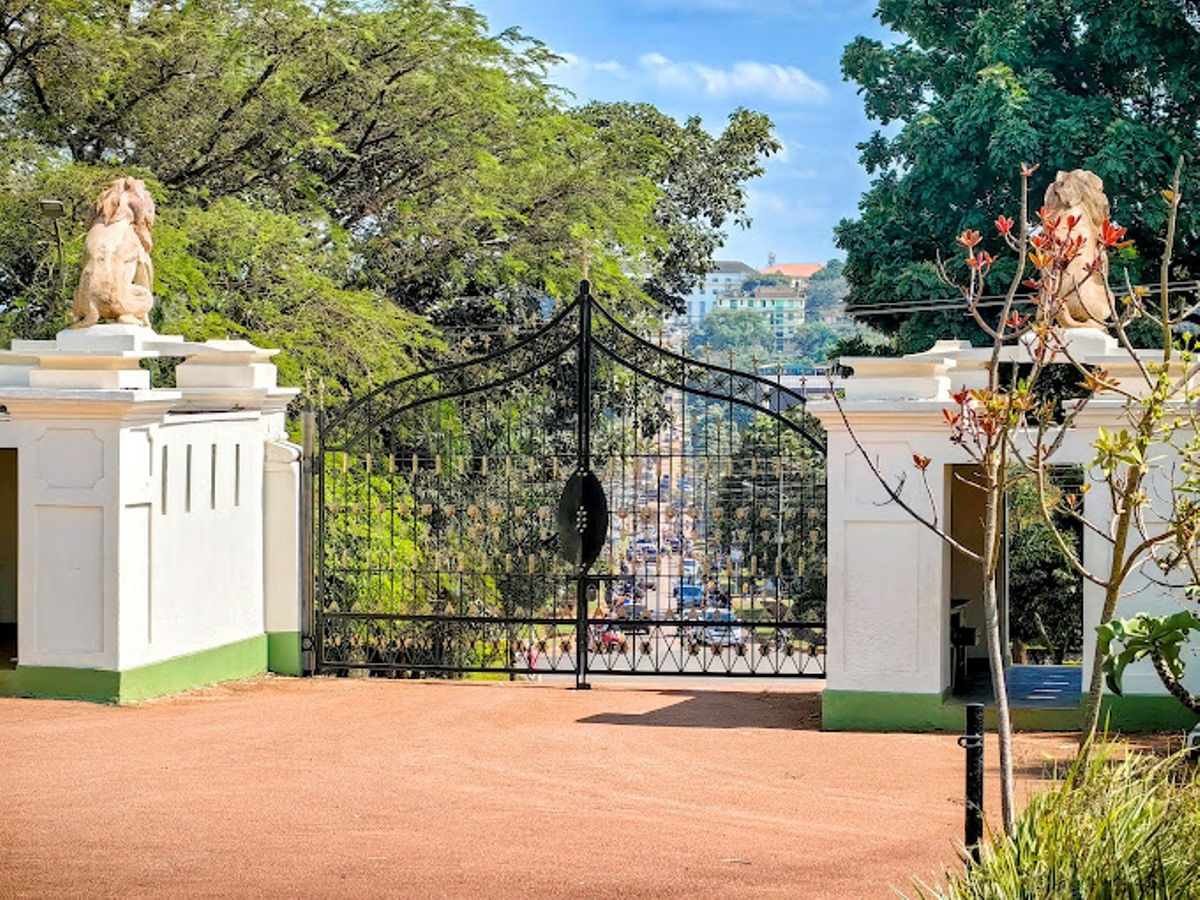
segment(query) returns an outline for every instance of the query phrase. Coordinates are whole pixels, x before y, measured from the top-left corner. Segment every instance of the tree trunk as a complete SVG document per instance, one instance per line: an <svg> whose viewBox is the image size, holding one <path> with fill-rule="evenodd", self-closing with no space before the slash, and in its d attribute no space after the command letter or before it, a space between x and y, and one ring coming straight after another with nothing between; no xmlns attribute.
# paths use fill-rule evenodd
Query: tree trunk
<svg viewBox="0 0 1200 900"><path fill-rule="evenodd" d="M983 542L983 597L988 655L998 722L998 735L1001 777L1001 807L1004 832L1011 835L1015 820L1014 783L1012 752L1012 729L1006 682L996 581L999 553L999 516L1002 498L1001 468L996 462L988 462Z"/></svg>
<svg viewBox="0 0 1200 900"><path fill-rule="evenodd" d="M1200 699L1188 691L1170 671L1162 654L1157 649L1151 652L1153 666L1160 680L1172 696L1193 713L1200 714Z"/></svg>
<svg viewBox="0 0 1200 900"><path fill-rule="evenodd" d="M1081 753L1087 748L1098 727L1103 690L1103 660L1098 652L1094 652L1088 691L1088 697L1082 724L1080 738ZM1102 613L1098 624L1110 621L1114 615L1119 595L1119 586L1113 586L1111 581L1106 591ZM1085 635L1087 629L1085 624Z"/></svg>
<svg viewBox="0 0 1200 900"><path fill-rule="evenodd" d="M1120 495L1121 509L1118 514L1108 575L1105 585L1105 597L1100 620L1095 625L1102 624L1111 620L1115 614L1124 578L1123 570L1132 517L1140 491L1141 477L1136 470L1130 469L1125 486ZM1086 707L1080 735L1080 757L1085 755L1098 726L1103 690L1103 661L1098 653L1094 652ZM1088 639L1089 630L1085 621L1084 640ZM1093 649L1096 637L1092 630Z"/></svg>
<svg viewBox="0 0 1200 900"><path fill-rule="evenodd" d="M1028 661L1028 652L1026 644L1022 641L1018 639L1013 641L1012 657L1015 664L1026 664Z"/></svg>

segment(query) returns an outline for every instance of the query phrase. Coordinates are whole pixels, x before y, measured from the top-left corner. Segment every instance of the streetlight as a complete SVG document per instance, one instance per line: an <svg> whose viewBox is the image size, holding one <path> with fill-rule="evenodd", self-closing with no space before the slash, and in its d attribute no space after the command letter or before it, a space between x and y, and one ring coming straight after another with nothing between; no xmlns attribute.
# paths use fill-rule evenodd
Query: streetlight
<svg viewBox="0 0 1200 900"><path fill-rule="evenodd" d="M66 215L66 208L63 201L54 199L42 199L38 201L42 218L50 220L54 233L60 280L60 291L65 285L65 270L63 260L63 243L59 227L58 220Z"/></svg>

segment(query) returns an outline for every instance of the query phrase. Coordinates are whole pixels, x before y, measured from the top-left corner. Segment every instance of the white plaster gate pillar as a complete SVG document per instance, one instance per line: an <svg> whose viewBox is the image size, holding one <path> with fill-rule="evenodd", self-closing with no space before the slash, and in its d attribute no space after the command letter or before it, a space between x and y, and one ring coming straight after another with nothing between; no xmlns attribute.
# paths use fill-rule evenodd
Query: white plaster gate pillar
<svg viewBox="0 0 1200 900"><path fill-rule="evenodd" d="M299 571L287 567L297 536L296 508L283 497L294 475L294 450L286 441L283 412L297 390L277 387L271 352L240 341L187 342L134 326L103 325L60 333L54 341L15 341L12 351L0 354L0 447L17 450L17 666L0 672L0 693L126 701L273 669L299 671ZM180 356L175 389L153 389L141 359ZM267 618L277 635L268 637Z"/></svg>
<svg viewBox="0 0 1200 900"><path fill-rule="evenodd" d="M944 342L925 354L895 359L855 358L841 361L854 369L841 404L851 429L831 401L813 402L807 407L827 428L828 494L828 604L827 685L823 697L823 725L829 729L914 729L951 727L943 702L950 683L949 629L952 561L942 540L891 501L856 447L850 430L892 485L904 480L903 496L913 507L944 524L947 518L952 465L966 461L961 451L949 442L942 411L949 408L950 372L959 365L950 354L966 350L956 342ZM928 457L928 495L913 461L914 456ZM955 380L976 378L975 367L968 362Z"/></svg>
<svg viewBox="0 0 1200 900"><path fill-rule="evenodd" d="M942 411L955 408L949 392L985 385L990 349L974 349L964 342L942 341L926 352L898 358L848 358L840 361L855 371L845 386L844 420L832 401L812 402L808 407L828 431L828 677L823 699L823 725L830 729L898 730L961 729L964 710L950 701L950 603L957 600L964 623L977 628L978 645L966 651L975 658L985 656L979 569L891 501L853 442L851 431L892 486L904 479L904 499L972 549L980 547L981 492L956 488L956 473L965 474L971 460L952 442ZM1103 712L1114 729L1139 730L1194 726L1197 720L1163 690L1147 661L1127 669L1125 698L1106 696ZM1090 465L1097 429L1127 427L1123 401L1098 397L1082 412L1053 461L1054 465ZM1137 364L1109 337L1089 329L1069 333L1074 355L1083 363L1105 369L1131 389L1138 381ZM1116 614L1125 618L1142 611L1161 615L1179 609L1178 594L1163 588L1161 577L1132 577ZM1013 710L1017 727L1069 729L1079 726L1081 708ZM1084 626L1083 690L1090 674L1094 626L1098 624L1104 591L1086 580L1083 587ZM1154 506L1169 502L1173 459L1167 447L1154 450L1146 488ZM1109 546L1095 533L1084 533L1083 562L1096 571L1105 569ZM1111 513L1103 490L1092 489L1084 500L1090 521L1106 526ZM1190 647L1185 685L1194 693L1200 691L1200 653ZM928 457L928 495L912 457ZM1002 362L1027 361L1022 347L1003 349Z"/></svg>

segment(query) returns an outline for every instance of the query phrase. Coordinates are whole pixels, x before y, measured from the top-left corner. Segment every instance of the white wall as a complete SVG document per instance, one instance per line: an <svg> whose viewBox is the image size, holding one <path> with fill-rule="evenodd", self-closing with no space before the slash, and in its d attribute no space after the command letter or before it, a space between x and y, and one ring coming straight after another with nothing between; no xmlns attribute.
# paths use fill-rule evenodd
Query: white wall
<svg viewBox="0 0 1200 900"><path fill-rule="evenodd" d="M239 342L193 345L128 326L98 326L45 342L26 342L21 354L1 355L0 393L11 419L0 423L0 446L17 448L19 468L18 664L123 671L264 636L266 575L264 469L267 446L282 438L283 410L296 391L275 386L270 354ZM138 375L137 357L158 355L157 346L191 361L183 389L112 388L113 372L128 380ZM297 553L294 526L271 533L281 555ZM298 597L298 580L288 585L276 577L275 592ZM42 365L27 367L24 383L13 374L32 354ZM50 373L54 386L37 386Z"/></svg>
<svg viewBox="0 0 1200 900"><path fill-rule="evenodd" d="M264 548L264 594L266 630L270 633L301 632L303 623L302 597L299 588L301 575L301 526L300 487L301 447L279 439L266 444L263 502L266 540Z"/></svg>
<svg viewBox="0 0 1200 900"><path fill-rule="evenodd" d="M127 456L126 478L131 489L123 498L122 522L125 623L122 629L121 668L128 668L235 642L263 633L263 551L262 498L264 437L258 415L250 412L168 417L163 424L123 434ZM148 554L140 548L148 540Z"/></svg>
<svg viewBox="0 0 1200 900"><path fill-rule="evenodd" d="M950 576L949 560L942 540L892 502L855 447L839 417L822 419L828 431L828 604L829 654L827 672L829 689L926 693L940 693L949 683L948 629ZM901 473L911 470L913 454L929 454L937 442L933 431L905 420L905 408L886 403L853 418L859 439L867 443L882 472ZM945 496L942 471L929 467L934 508L916 479L909 478L903 494L916 506L944 520ZM925 422L936 422L931 413L939 414L940 406L923 410Z"/></svg>

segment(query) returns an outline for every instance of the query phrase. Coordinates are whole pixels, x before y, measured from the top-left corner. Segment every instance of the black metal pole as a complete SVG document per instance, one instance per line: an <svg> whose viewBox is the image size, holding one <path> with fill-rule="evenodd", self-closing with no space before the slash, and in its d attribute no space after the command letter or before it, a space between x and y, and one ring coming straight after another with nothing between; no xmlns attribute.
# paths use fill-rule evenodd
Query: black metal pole
<svg viewBox="0 0 1200 900"><path fill-rule="evenodd" d="M316 418L311 402L306 400L301 412L301 425L302 439L300 491L300 568L302 615L301 652L303 675L312 675L316 670L315 620L316 614L316 580L314 570L315 549L314 544L316 525L314 521L314 478L316 447Z"/></svg>
<svg viewBox="0 0 1200 900"><path fill-rule="evenodd" d="M591 322L592 316L590 286L588 279L582 279L579 286L580 316L580 328L578 340L577 411L577 471L581 476L590 470L590 437L592 384L591 359ZM587 679L588 653L587 589L588 583L588 567L581 558L577 573L576 610L576 650L577 654L576 677L576 689L585 690L590 688Z"/></svg>
<svg viewBox="0 0 1200 900"><path fill-rule="evenodd" d="M581 573L577 579L576 614L576 650L577 654L576 681L575 687L579 690L588 690L591 686L587 681L588 654L589 650L587 611L588 598L587 593L588 578L585 573Z"/></svg>
<svg viewBox="0 0 1200 900"><path fill-rule="evenodd" d="M590 437L592 390L592 375L591 338L592 316L590 284L586 279L581 281L579 289L580 311L580 327L578 357L579 372L577 382L578 417L577 452L578 469L581 474L590 470Z"/></svg>
<svg viewBox="0 0 1200 900"><path fill-rule="evenodd" d="M980 857L980 846L983 834L984 774L984 705L980 703L969 703L966 708L966 733L958 739L958 744L966 750L965 805L965 832L964 843L973 860L978 864Z"/></svg>

